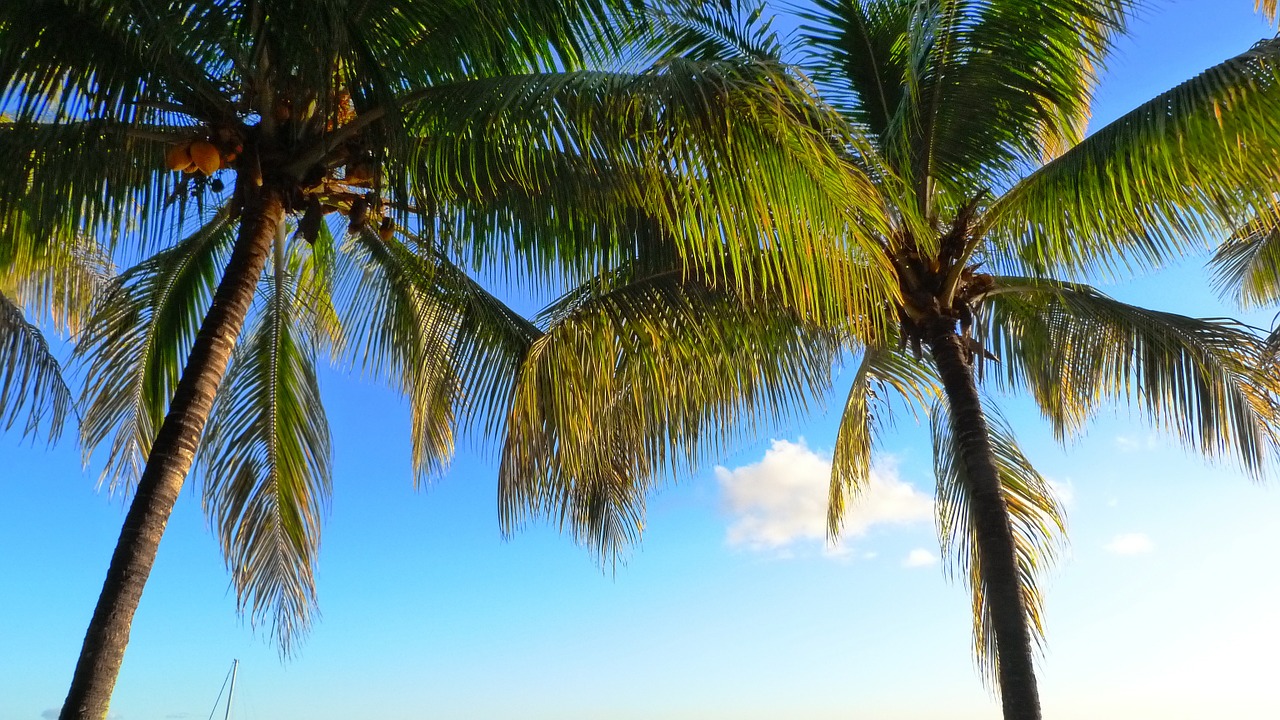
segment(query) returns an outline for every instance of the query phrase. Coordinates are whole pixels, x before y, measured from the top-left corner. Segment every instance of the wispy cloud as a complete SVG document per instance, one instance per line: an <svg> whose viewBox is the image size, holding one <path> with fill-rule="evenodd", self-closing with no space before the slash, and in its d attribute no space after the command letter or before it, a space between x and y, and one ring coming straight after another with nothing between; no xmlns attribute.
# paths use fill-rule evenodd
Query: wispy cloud
<svg viewBox="0 0 1280 720"><path fill-rule="evenodd" d="M715 471L727 507L733 518L726 535L727 544L757 550L782 551L800 543L825 544L827 506L832 460L812 451L801 438L797 443L776 439L759 462L730 469L720 466ZM872 469L866 488L846 509L842 542L865 534L876 525L918 523L932 518L932 498L902 480L891 463L881 463ZM829 548L829 552L843 554L844 548Z"/></svg>
<svg viewBox="0 0 1280 720"><path fill-rule="evenodd" d="M918 548L910 551L902 562L902 566L908 568L915 568L931 566L938 562L938 557L926 549Z"/></svg>
<svg viewBox="0 0 1280 720"><path fill-rule="evenodd" d="M1069 479L1065 480L1058 480L1046 477L1046 481L1050 489L1058 500L1063 506L1069 507L1073 505L1075 500L1076 494L1073 482Z"/></svg>
<svg viewBox="0 0 1280 720"><path fill-rule="evenodd" d="M1154 551L1155 545L1149 536L1144 533L1127 533L1117 535L1105 546L1106 550L1114 554L1128 556L1146 554Z"/></svg>

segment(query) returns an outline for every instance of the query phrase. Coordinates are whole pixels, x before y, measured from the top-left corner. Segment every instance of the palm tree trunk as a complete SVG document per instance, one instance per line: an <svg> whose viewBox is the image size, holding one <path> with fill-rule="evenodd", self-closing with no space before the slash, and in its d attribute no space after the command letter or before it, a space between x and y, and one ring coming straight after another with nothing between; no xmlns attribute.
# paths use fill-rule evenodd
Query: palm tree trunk
<svg viewBox="0 0 1280 720"><path fill-rule="evenodd" d="M284 213L281 192L257 187L241 178L238 191L245 202L237 241L212 303L200 327L165 418L157 434L121 532L100 597L87 632L60 720L104 720L129 637L132 620L157 553L159 542L188 473L217 390L242 327Z"/></svg>
<svg viewBox="0 0 1280 720"><path fill-rule="evenodd" d="M929 323L926 338L942 382L961 459L972 486L969 490L972 516L977 527L977 542L983 583L995 631L999 687L1004 720L1039 720L1041 713L1033 661L1032 641L1019 576L1012 530L991 444L989 431L976 386L968 351L951 318L938 318Z"/></svg>

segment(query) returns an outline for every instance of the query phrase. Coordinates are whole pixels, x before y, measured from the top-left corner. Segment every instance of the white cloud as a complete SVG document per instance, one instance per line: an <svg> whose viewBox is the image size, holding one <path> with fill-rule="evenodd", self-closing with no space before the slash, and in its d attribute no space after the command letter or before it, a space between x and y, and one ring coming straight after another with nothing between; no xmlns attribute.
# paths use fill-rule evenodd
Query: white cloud
<svg viewBox="0 0 1280 720"><path fill-rule="evenodd" d="M1119 555L1134 555L1151 553L1156 547L1150 537L1144 533L1126 533L1115 536L1104 548L1109 552Z"/></svg>
<svg viewBox="0 0 1280 720"><path fill-rule="evenodd" d="M933 565L937 563L938 559L934 554L927 550L922 548L918 548L910 551L902 563L902 567L913 568L924 567Z"/></svg>
<svg viewBox="0 0 1280 720"><path fill-rule="evenodd" d="M831 472L831 459L812 452L801 438L797 443L776 439L759 462L732 469L717 467L715 472L728 509L733 517L726 537L728 544L759 550L780 550L798 543L825 543L827 504ZM865 535L873 526L884 524L906 524L929 520L932 516L932 499L900 479L894 465L882 463L873 468L865 488L845 509L843 540ZM830 554L843 555L847 548L827 548Z"/></svg>

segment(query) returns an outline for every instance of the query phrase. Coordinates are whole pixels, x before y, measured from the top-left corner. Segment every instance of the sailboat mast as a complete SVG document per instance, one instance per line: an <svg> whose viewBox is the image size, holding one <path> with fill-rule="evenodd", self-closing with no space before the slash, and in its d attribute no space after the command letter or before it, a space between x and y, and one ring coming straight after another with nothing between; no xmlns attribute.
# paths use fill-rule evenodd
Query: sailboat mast
<svg viewBox="0 0 1280 720"><path fill-rule="evenodd" d="M232 702L234 695L235 686L238 667L238 659L233 659L233 666L231 672L231 678L224 720L229 720L232 706Z"/></svg>

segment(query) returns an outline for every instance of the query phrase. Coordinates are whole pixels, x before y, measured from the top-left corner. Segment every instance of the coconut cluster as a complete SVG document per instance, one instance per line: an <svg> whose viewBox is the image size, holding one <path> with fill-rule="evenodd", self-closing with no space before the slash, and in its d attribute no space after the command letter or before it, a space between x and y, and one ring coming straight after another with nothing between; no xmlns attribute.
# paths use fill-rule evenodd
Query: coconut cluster
<svg viewBox="0 0 1280 720"><path fill-rule="evenodd" d="M199 173L206 176L210 176L221 168L228 167L236 160L238 154L243 149L241 145L228 142L216 144L209 139L202 138L182 142L170 147L166 153L166 165L169 170L187 173Z"/></svg>

